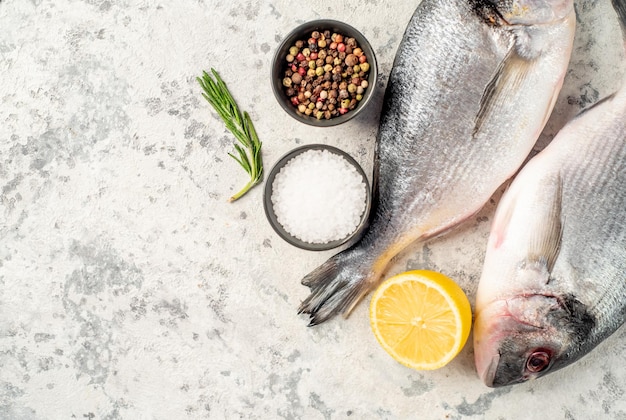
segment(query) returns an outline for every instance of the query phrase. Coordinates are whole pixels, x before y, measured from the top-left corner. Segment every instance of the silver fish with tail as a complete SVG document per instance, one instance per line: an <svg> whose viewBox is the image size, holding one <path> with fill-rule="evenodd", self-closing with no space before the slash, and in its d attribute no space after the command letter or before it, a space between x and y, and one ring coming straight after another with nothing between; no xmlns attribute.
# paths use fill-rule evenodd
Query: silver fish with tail
<svg viewBox="0 0 626 420"><path fill-rule="evenodd" d="M565 126L545 149L532 159L516 177L498 205L490 236L482 274L477 293L474 333L475 364L479 375L486 385L494 387L515 384L543 376L571 364L587 354L626 321L626 78L620 90L582 113ZM626 0L614 0L622 25L626 24Z"/></svg>
<svg viewBox="0 0 626 420"><path fill-rule="evenodd" d="M299 313L310 314L310 325L320 324L340 312L347 316L357 303L378 284L389 261L409 244L435 236L457 225L480 210L500 185L517 171L531 150L550 114L562 84L571 53L575 27L575 16L572 0L423 0L413 14L397 52L386 90L378 136L374 170L374 195L378 198L368 230L358 243L334 256L305 277L301 282L312 290L300 306Z"/></svg>

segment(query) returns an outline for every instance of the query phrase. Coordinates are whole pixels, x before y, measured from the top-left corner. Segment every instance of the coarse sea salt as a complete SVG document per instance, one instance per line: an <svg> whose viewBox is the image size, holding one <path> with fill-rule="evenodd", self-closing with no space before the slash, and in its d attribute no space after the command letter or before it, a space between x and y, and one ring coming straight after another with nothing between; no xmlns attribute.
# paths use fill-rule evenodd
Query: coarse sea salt
<svg viewBox="0 0 626 420"><path fill-rule="evenodd" d="M362 176L353 165L342 156L326 150L311 149L300 154L289 160L276 176L273 182L271 200L277 221L293 236L305 242L313 244L323 244L345 238L356 230L366 207L367 188Z"/></svg>

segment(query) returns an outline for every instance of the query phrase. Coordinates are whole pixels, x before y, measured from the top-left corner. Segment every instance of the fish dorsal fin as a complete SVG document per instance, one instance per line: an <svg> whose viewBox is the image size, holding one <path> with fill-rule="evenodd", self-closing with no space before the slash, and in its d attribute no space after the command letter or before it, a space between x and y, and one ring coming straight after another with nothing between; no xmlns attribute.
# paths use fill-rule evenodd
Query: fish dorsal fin
<svg viewBox="0 0 626 420"><path fill-rule="evenodd" d="M541 207L538 215L539 224L533 228L529 245L527 263L539 265L546 268L547 272L551 273L557 258L559 254L563 230L562 209L562 178L557 174L557 179L551 184L555 187L553 191L545 191L545 193L551 194L551 199L548 205Z"/></svg>
<svg viewBox="0 0 626 420"><path fill-rule="evenodd" d="M517 91L521 84L530 72L534 64L534 60L529 60L520 56L516 50L515 45L512 45L507 54L486 86L482 95L478 112L475 118L475 124L473 132L474 138L479 133L485 121L494 113L499 112L502 108L502 104L510 100L509 93Z"/></svg>

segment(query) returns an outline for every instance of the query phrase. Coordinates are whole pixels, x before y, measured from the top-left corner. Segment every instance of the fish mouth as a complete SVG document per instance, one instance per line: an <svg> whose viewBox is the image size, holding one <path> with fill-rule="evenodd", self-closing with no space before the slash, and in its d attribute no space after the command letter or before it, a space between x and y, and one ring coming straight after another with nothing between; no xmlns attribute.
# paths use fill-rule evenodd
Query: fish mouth
<svg viewBox="0 0 626 420"><path fill-rule="evenodd" d="M507 307L506 300L494 302L476 314L474 325L474 347L475 365L478 375L485 385L492 387L499 363L500 359L499 344L505 334L499 327L501 320L510 317ZM498 323L493 321L498 319Z"/></svg>
<svg viewBox="0 0 626 420"><path fill-rule="evenodd" d="M504 386L525 381L522 378L505 383L501 383L496 380L501 358L500 350L501 344L507 337L511 331L519 331L520 327L527 331L535 331L542 330L547 327L539 323L538 319L523 310L524 304L528 299L535 300L554 300L553 296L538 294L526 294L494 301L476 314L474 326L474 343L475 365L478 375L485 385L492 387Z"/></svg>
<svg viewBox="0 0 626 420"><path fill-rule="evenodd" d="M485 385L489 387L494 387L494 381L500 360L500 356L499 353L489 359L484 361L476 361L477 368L480 378ZM478 366L480 362L480 367Z"/></svg>

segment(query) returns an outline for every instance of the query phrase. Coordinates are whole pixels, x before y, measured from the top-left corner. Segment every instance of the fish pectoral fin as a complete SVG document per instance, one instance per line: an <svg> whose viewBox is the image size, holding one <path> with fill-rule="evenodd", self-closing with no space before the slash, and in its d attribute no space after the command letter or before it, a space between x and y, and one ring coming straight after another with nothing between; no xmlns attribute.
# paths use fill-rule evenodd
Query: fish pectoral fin
<svg viewBox="0 0 626 420"><path fill-rule="evenodd" d="M507 229L510 224L515 206L517 201L517 194L515 190L516 185L511 183L505 191L498 204L492 225L490 231L490 246L495 249L499 248L504 241Z"/></svg>
<svg viewBox="0 0 626 420"><path fill-rule="evenodd" d="M493 76L485 88L481 99L479 109L476 115L473 136L477 136L484 124L490 117L494 113L499 112L503 103L510 100L510 93L515 91L520 88L521 84L532 70L535 61L525 59L518 54L514 46L512 46L502 62L501 62Z"/></svg>
<svg viewBox="0 0 626 420"><path fill-rule="evenodd" d="M563 230L562 207L562 180L558 173L556 181L552 183L553 187L552 191L544 191L552 196L548 205L540 207L540 211L544 214L538 214L539 225L533 228L529 247L528 262L544 264L548 273L551 273L557 258L559 254Z"/></svg>

